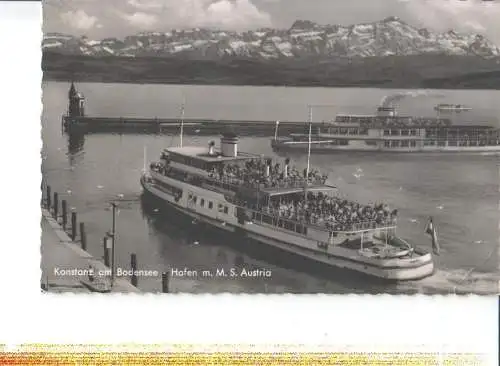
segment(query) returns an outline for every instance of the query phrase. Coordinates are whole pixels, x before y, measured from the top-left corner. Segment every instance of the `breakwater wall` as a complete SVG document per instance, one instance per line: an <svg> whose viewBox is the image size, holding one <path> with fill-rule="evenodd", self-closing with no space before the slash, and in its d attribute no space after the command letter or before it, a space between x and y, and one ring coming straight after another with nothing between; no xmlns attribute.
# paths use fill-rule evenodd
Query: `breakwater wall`
<svg viewBox="0 0 500 366"><path fill-rule="evenodd" d="M122 133L130 132L135 133L160 133L179 132L181 124L180 119L156 118L116 117L100 117L84 116L76 117L64 115L61 120L62 126L66 132L94 133L99 132L106 132L111 133L115 132ZM183 123L183 132L186 134L196 134L209 135L218 134L226 130L230 130L239 135L249 135L274 136L276 129L276 121L234 120L194 119L184 119ZM308 133L308 124L303 121L280 121L278 129L280 134L301 133ZM313 127L315 130L324 123L313 123Z"/></svg>

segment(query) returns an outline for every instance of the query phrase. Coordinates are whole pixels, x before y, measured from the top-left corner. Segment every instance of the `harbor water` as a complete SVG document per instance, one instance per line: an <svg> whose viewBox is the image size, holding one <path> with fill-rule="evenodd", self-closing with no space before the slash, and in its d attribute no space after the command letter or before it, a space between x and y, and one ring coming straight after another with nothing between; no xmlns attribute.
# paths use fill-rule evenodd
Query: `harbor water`
<svg viewBox="0 0 500 366"><path fill-rule="evenodd" d="M385 202L398 210L398 234L418 246L430 249L430 238L424 231L429 215L434 218L441 247L441 255L435 258L437 270L434 276L418 281L395 284L383 284L351 278L349 273L321 273L312 262L304 268L281 264L279 260L252 255L238 249L237 242L227 246L227 237L207 236L193 224L191 228L178 227L163 215L145 212L141 206L139 178L144 165L144 151L146 146L147 161L157 159L161 149L179 144L179 135L116 134L104 133L70 137L61 132L61 115L66 112L69 83L47 81L43 86L42 134L43 138L42 170L45 181L78 212L78 220L86 223L88 252L102 257L102 237L111 227L110 201L118 200L116 261L121 268L130 268L130 253L137 253L138 268L162 271L176 269L180 275L171 278L172 292L209 293L231 292L236 293L440 293L461 292L498 293L499 187L498 155L494 154L351 154L311 155L311 164L329 175L329 182L337 186L345 197L363 202ZM313 108L313 121L330 120L337 113L372 114L385 95L398 95L397 102L400 114L435 116L434 105L441 103L466 104L474 109L454 116L456 123L499 125L500 109L500 91L412 91L377 89L147 85L79 83L76 88L86 96L86 114L96 116L179 117L181 100L186 99L185 118L280 120L307 120L307 104L324 105ZM184 269L200 271L236 268L264 270L265 275L233 278L197 276L180 276ZM272 153L269 138L241 136L239 149L285 159ZM160 291L162 278L139 277L139 287L144 291ZM184 136L184 145L208 146L209 141L218 141L218 136ZM302 169L306 163L306 156L290 153L292 164Z"/></svg>

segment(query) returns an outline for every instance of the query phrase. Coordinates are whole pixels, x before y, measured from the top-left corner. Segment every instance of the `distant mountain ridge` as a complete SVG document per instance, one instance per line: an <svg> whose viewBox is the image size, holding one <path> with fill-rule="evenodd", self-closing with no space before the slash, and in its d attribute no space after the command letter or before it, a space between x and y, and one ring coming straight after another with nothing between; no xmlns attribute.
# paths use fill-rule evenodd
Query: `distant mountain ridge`
<svg viewBox="0 0 500 366"><path fill-rule="evenodd" d="M478 56L482 58L500 58L500 48L481 34L460 34L454 31L440 33L414 27L396 17L390 17L380 21L347 26L337 25L322 25L306 20L297 20L290 29L278 29L268 28L242 32L229 31L200 28L177 30L166 32L145 32L125 37L124 39L110 38L99 40L92 40L86 37L76 37L59 33L46 33L41 46L45 52L69 55L136 57L146 56L167 57L177 56L203 60L214 60L232 58L242 58L260 60L289 60L313 57L327 58L338 57L370 57L407 56L440 54L455 56Z"/></svg>

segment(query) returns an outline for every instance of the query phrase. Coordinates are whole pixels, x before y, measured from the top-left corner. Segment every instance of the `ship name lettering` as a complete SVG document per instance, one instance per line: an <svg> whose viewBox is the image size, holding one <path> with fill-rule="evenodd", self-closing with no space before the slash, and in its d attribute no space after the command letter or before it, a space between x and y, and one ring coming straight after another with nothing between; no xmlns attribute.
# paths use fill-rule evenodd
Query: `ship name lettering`
<svg viewBox="0 0 500 366"><path fill-rule="evenodd" d="M266 269L254 270L247 270L244 268L243 268L240 273L240 277L271 277L271 271Z"/></svg>

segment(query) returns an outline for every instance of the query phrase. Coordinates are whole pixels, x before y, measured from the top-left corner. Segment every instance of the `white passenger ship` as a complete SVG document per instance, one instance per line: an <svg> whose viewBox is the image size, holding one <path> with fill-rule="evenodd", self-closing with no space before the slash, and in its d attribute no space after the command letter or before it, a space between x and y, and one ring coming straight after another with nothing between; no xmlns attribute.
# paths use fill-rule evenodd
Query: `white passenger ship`
<svg viewBox="0 0 500 366"><path fill-rule="evenodd" d="M333 122L325 122L314 127L311 136L311 151L316 152L353 151L394 152L472 152L476 153L500 151L500 130L491 126L483 125L454 125L449 118L433 117L422 117L400 116L393 107L379 107L376 115L337 115ZM274 150L307 151L309 142L309 135L306 130L304 134L292 134L288 137L278 137L278 124L277 122L275 136L271 143Z"/></svg>
<svg viewBox="0 0 500 366"><path fill-rule="evenodd" d="M177 212L190 218L226 232L266 245L306 258L339 268L347 269L386 280L413 280L426 277L433 273L434 265L432 256L429 252L414 247L396 235L396 209L392 212L382 205L364 205L340 198L336 188L326 184L327 177L307 168L302 172L291 166L288 158L281 164L273 164L272 160L258 155L238 151L238 137L233 134L224 134L220 142L220 148L216 149L213 141L208 147L192 146L171 147L164 150L159 161L150 164L149 169L141 177L144 194L158 204L165 204Z"/></svg>

